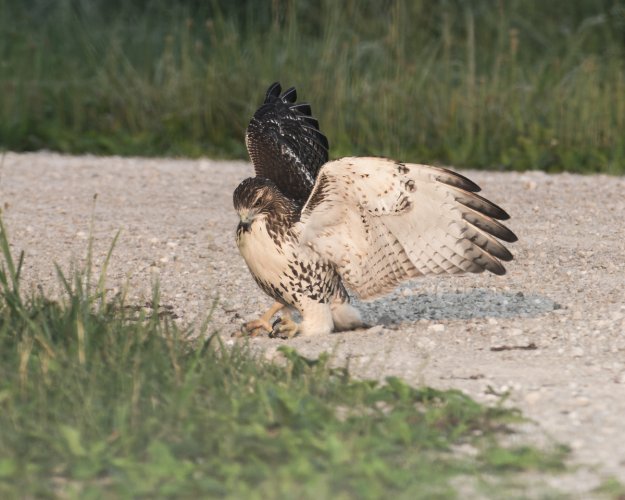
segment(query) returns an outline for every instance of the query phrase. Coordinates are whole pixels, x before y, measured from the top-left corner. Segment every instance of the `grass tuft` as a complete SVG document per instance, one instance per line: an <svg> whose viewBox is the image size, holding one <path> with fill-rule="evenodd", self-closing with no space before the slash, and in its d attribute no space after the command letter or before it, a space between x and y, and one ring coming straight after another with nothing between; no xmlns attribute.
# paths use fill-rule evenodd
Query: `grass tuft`
<svg viewBox="0 0 625 500"><path fill-rule="evenodd" d="M273 364L260 359L243 346L225 347L217 333L190 342L186 328L180 328L166 316L139 312L125 304L123 295L105 298L102 276L90 287L87 269L69 279L60 274L67 293L63 300L51 301L40 294L23 295L19 286L19 268L11 254L5 227L0 220L0 458L0 494L3 498L53 496L84 498L154 497L319 498L373 498L400 494L407 498L454 497L453 477L498 475L495 481L505 490L508 480L520 472L561 469L563 452L529 448L507 448L500 440L522 416L515 410L480 405L459 391L412 387L396 377L383 382L353 379L346 369L330 367L328 354L310 360L289 347L281 347L284 364ZM475 450L467 456L454 452L459 446ZM158 289L152 300L153 311L158 311Z"/></svg>

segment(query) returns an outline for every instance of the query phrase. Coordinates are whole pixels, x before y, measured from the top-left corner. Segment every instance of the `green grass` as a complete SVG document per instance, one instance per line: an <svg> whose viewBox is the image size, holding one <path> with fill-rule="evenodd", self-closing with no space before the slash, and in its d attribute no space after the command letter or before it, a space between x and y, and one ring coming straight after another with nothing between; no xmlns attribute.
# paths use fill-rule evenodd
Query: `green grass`
<svg viewBox="0 0 625 500"><path fill-rule="evenodd" d="M267 85L275 80L298 87L301 96L311 102L332 147L332 155L363 154L387 155L407 160L486 168L621 173L625 171L625 7L623 0L587 0L540 2L529 0L487 0L432 2L405 0L385 1L275 0L271 2L211 1L0 0L0 147L16 150L48 148L66 152L245 157L243 132Z"/></svg>
<svg viewBox="0 0 625 500"><path fill-rule="evenodd" d="M37 293L25 294L20 288L21 259L13 260L5 229L0 220L0 445L0 498L60 497L65 498L224 498L376 498L399 495L404 498L453 498L458 494L452 480L468 482L486 495L522 494L525 474L563 471L566 448L555 446L547 451L524 445L509 446L501 443L522 415L501 405L482 406L457 390L441 391L425 387L414 388L395 377L382 382L352 379L346 369L331 368L327 354L315 360L306 359L287 346L281 348L284 363L269 363L252 354L245 346L225 347L205 322L199 341L188 340L189 328L179 328L165 316L135 309L123 297L105 298L104 276L90 276L91 249L87 250L87 268L69 280L59 271L59 278L67 292L63 299L52 301ZM158 289L154 292L152 311L158 311ZM453 452L461 444L473 453Z"/></svg>

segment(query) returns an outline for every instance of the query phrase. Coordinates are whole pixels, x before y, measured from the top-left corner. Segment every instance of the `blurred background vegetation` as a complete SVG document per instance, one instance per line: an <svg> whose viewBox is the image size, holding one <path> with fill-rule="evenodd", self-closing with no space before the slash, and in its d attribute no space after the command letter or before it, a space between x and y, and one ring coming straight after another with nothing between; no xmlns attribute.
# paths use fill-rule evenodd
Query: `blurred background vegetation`
<svg viewBox="0 0 625 500"><path fill-rule="evenodd" d="M494 169L532 169L625 173L625 0L536 1L532 0L345 0L237 0L0 0L0 147L13 150L49 149L77 153L246 157L243 135L248 121L270 83L278 79L286 87L296 85L301 99L311 102L335 157L350 154L388 155L405 160Z"/></svg>

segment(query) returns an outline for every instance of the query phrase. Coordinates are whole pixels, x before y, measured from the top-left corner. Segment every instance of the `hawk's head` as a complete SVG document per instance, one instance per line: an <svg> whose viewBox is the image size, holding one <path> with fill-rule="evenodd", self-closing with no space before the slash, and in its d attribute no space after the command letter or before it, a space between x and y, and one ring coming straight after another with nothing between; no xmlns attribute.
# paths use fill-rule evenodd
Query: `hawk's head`
<svg viewBox="0 0 625 500"><path fill-rule="evenodd" d="M272 181L261 177L244 179L234 191L233 198L234 207L240 218L240 222L236 232L245 232L250 231L253 223L259 220L276 217L281 218L285 217L290 218L296 209L294 202L284 196Z"/></svg>

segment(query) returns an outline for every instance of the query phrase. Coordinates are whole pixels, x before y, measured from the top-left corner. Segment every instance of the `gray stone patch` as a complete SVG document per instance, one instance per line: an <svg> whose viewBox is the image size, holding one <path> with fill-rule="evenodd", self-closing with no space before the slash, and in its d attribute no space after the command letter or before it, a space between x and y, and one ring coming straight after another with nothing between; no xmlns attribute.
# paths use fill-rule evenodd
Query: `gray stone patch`
<svg viewBox="0 0 625 500"><path fill-rule="evenodd" d="M463 291L436 293L424 293L405 296L400 292L395 292L383 298L370 302L354 300L354 305L360 309L365 320L371 324L393 325L417 321L421 319L432 320L458 320L465 319L531 317L538 316L562 308L559 304L549 298L535 294L526 295L522 292L503 292L486 289L475 289L468 291Z"/></svg>

